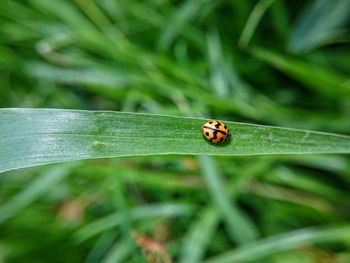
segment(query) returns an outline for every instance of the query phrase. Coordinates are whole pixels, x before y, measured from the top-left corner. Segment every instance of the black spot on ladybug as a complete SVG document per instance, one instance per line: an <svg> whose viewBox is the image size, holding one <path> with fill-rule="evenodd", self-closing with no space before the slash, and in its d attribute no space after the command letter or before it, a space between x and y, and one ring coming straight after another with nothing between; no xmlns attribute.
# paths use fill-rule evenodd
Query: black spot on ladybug
<svg viewBox="0 0 350 263"><path fill-rule="evenodd" d="M216 122L218 123L214 126L217 128L218 128L222 125L221 124L220 122Z"/></svg>
<svg viewBox="0 0 350 263"><path fill-rule="evenodd" d="M214 122L210 121L209 124L212 124Z"/></svg>
<svg viewBox="0 0 350 263"><path fill-rule="evenodd" d="M208 136L209 136L209 132L205 132L205 135Z"/></svg>
<svg viewBox="0 0 350 263"><path fill-rule="evenodd" d="M227 126L225 124L224 128L227 129Z"/></svg>
<svg viewBox="0 0 350 263"><path fill-rule="evenodd" d="M213 137L211 138L212 140L217 139L217 135L218 131L216 129L213 133Z"/></svg>

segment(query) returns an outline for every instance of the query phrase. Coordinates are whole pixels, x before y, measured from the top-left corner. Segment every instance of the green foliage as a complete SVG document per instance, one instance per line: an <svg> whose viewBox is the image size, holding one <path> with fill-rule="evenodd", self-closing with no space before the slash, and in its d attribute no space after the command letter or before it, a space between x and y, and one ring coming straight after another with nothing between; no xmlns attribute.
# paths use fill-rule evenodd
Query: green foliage
<svg viewBox="0 0 350 263"><path fill-rule="evenodd" d="M269 262L273 263L350 262L349 234L350 164L349 159L350 109L349 0L286 1L282 0L236 1L201 1L67 0L54 1L40 0L2 0L0 7L0 172L0 262L149 262L146 242L135 242L135 232L152 239L158 256L167 251L176 262ZM207 143L199 130L205 118L222 119L229 125L233 136L227 145L217 146Z"/></svg>
<svg viewBox="0 0 350 263"><path fill-rule="evenodd" d="M343 34L344 26L349 18L350 1L348 0L337 1L317 0L310 6L303 11L296 23L289 41L289 49L293 52L298 53L305 52L333 41L337 41L337 38L341 38Z"/></svg>
<svg viewBox="0 0 350 263"><path fill-rule="evenodd" d="M17 168L49 163L94 158L164 154L223 155L290 154L321 153L350 153L350 137L341 135L274 127L230 122L225 122L231 130L231 138L226 144L214 145L205 140L200 129L205 120L201 119L156 115L138 114L120 112L92 111L55 110L45 109L1 109L0 114L0 147L3 151L0 155L1 162L0 172Z"/></svg>
<svg viewBox="0 0 350 263"><path fill-rule="evenodd" d="M350 241L350 230L349 226L338 226L336 227L332 227L325 229L304 229L301 231L292 232L285 235L278 236L254 243L249 246L239 248L233 251L230 251L223 255L204 262L209 263L218 263L241 262L248 262L265 257L270 254L278 253L300 247L306 243L308 244L319 243L330 241Z"/></svg>

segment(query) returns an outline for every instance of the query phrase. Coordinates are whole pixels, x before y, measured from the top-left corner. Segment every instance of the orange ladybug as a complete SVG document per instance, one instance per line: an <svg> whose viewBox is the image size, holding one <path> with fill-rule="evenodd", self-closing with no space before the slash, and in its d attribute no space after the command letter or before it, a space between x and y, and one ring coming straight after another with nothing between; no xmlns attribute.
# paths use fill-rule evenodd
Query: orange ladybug
<svg viewBox="0 0 350 263"><path fill-rule="evenodd" d="M225 142L229 139L230 135L230 131L226 124L222 122L215 120L209 120L209 121L205 123L202 127L202 132L205 138L209 141L215 144L219 144Z"/></svg>

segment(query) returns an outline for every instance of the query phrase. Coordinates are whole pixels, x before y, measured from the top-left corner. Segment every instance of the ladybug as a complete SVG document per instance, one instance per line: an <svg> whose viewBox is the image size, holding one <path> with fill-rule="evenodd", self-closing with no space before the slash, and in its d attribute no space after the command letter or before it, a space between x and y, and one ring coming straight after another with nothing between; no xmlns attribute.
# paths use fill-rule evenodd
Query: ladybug
<svg viewBox="0 0 350 263"><path fill-rule="evenodd" d="M202 127L202 132L205 138L209 141L215 144L219 144L225 142L229 139L230 135L230 131L226 124L222 122L215 120L209 120L209 121L205 123Z"/></svg>

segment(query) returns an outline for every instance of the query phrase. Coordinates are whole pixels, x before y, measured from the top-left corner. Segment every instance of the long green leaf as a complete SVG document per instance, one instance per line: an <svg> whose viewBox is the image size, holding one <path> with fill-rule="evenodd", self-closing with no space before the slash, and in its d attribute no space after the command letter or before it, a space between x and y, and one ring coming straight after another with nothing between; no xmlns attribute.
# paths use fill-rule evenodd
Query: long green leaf
<svg viewBox="0 0 350 263"><path fill-rule="evenodd" d="M293 154L322 153L350 153L350 137L343 135L249 124L232 122L226 122L232 133L230 141L224 145L212 145L203 138L201 131L201 126L205 121L204 119L118 112L42 109L0 109L0 172L13 169L57 162L94 158L102 158L124 156L167 154L218 155Z"/></svg>

